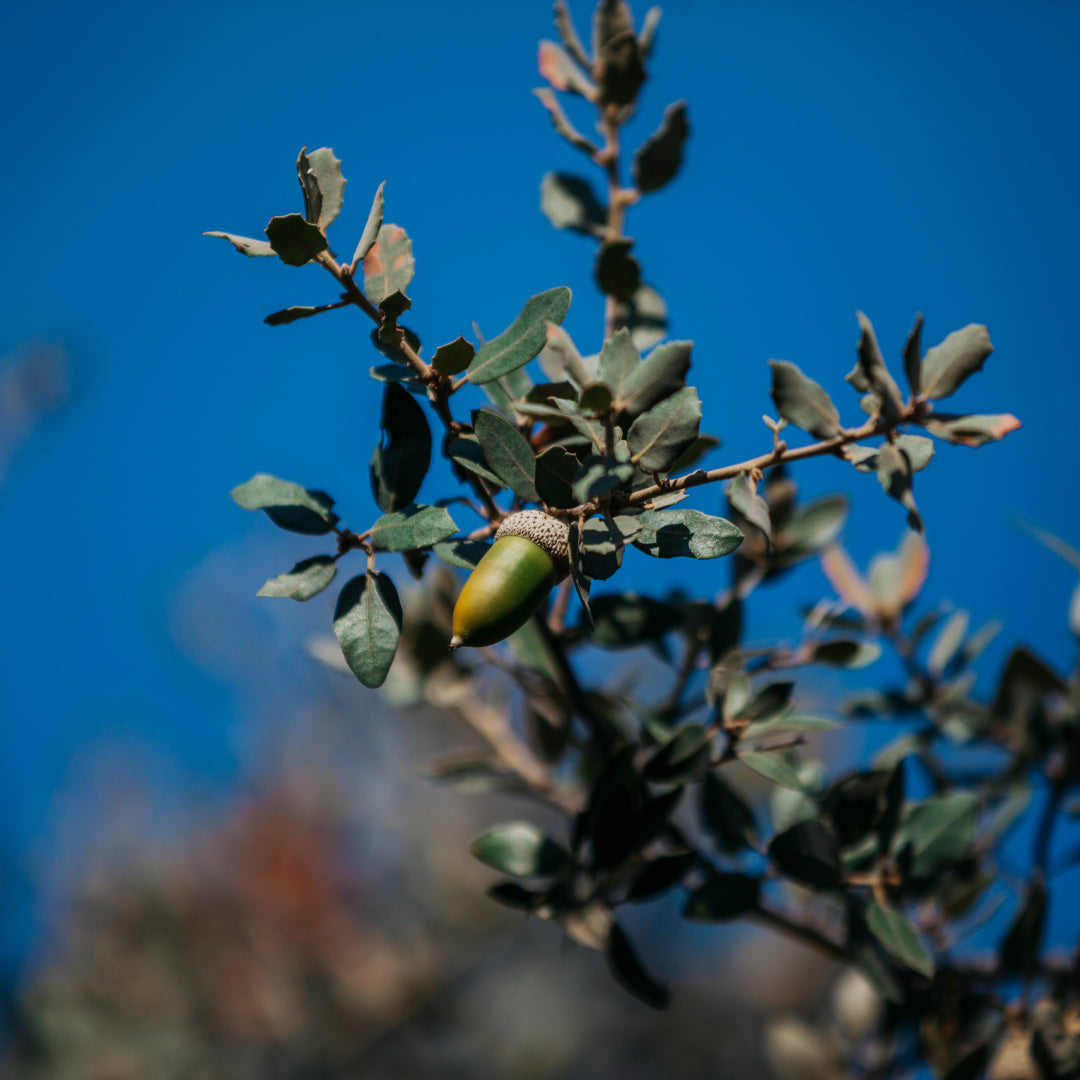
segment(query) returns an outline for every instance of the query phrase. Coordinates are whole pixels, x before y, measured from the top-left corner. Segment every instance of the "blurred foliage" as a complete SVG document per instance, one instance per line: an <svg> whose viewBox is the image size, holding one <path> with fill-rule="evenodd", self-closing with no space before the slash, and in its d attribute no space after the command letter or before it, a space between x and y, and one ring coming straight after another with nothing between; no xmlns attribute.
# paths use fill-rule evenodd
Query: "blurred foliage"
<svg viewBox="0 0 1080 1080"><path fill-rule="evenodd" d="M261 473L232 491L235 502L306 538L294 567L263 585L261 595L307 601L335 582L338 563L360 554L359 570L340 587L332 624L341 652L319 652L392 701L463 721L480 741L430 762L429 775L443 785L523 802L479 826L470 851L499 875L487 895L602 954L613 980L648 1007L669 1007L682 926L747 920L794 939L823 958L834 985L777 1004L767 1022L731 1033L730 1057L718 1063L714 1018L690 1035L684 1017L717 1001L684 978L670 1023L600 1021L557 973L548 991L572 1006L529 1035L507 1029L487 1056L444 1062L439 1075L694 1075L760 1071L754 1043L780 1079L912 1076L924 1063L943 1079L1080 1075L1080 964L1044 947L1056 873L1052 841L1080 781L1080 679L1019 646L1007 658L988 697L976 692L976 664L998 627L971 628L966 612L926 609L921 596L931 556L915 494L915 475L936 462L935 441L981 448L1020 427L1014 415L939 412L992 355L988 329L973 322L924 350L920 314L900 350L903 390L864 313L849 374L862 414L849 425L827 391L792 362L773 360L766 449L751 460L704 468L719 441L701 430L704 404L691 383L692 342L667 340L667 302L649 281L626 225L630 210L676 183L691 130L687 103L674 102L630 161L620 137L644 86L660 13L651 10L639 30L624 0L599 0L587 50L562 0L554 5L559 40L540 43L538 101L598 178L551 171L541 183L541 208L554 225L588 239L605 313L599 351L584 353L562 327L572 296L558 284L528 299L506 331L487 341L452 328L427 360L419 336L404 325L416 262L406 230L385 222L381 185L350 263L338 262L327 233L345 198L341 163L328 148L299 154L303 211L273 217L261 241L215 231L241 252L330 273L337 298L268 316L274 326L350 304L371 319L383 400L381 430L369 467L376 515L355 529L328 493ZM489 922L446 883L375 913L330 830L262 798L214 838L211 864L189 865L174 888L137 873L85 907L71 955L42 973L23 999L28 1056L59 1075L79 1058L82 1075L374 1075L388 1028L428 1029L430 1001L457 994L461 948L484 954ZM873 477L910 526L899 545L860 570L840 546L848 499L800 500L793 466L826 455ZM756 590L817 559L836 594L805 612L798 643L749 645L744 613ZM728 559L731 583L717 596L701 596L692 572L684 590L646 596L614 584L629 547L649 558ZM539 545L565 578L543 600L502 524L528 504L543 511ZM892 653L873 687L825 710L808 706L802 669L865 670ZM894 737L870 760L836 776L827 759L828 732L845 724L887 724ZM463 649L460 588L463 569L475 596L498 598L503 641L488 649ZM459 487L429 505L417 503L437 443ZM678 505L699 486L726 483L727 518ZM1020 872L1002 867L1002 839L1014 828L1028 838ZM120 1024L98 1073L85 1068L87 1041ZM470 911L470 929L447 946L439 926L453 908ZM493 1004L522 976L505 966L492 981ZM1038 536L1077 567L1080 555L1057 537ZM595 141L570 116L592 112ZM460 408L480 390L487 406ZM1080 636L1075 597L1068 624ZM394 1075L426 1067L410 1059Z"/></svg>

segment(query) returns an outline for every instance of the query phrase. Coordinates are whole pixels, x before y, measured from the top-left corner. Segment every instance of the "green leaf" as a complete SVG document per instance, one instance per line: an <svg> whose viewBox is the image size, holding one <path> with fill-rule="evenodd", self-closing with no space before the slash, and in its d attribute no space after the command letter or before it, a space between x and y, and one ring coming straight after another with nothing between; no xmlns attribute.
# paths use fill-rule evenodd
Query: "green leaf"
<svg viewBox="0 0 1080 1080"><path fill-rule="evenodd" d="M538 502L540 498L535 486L536 464L534 453L529 443L513 424L500 415L489 410L481 410L473 415L473 427L487 463L503 484L515 492L519 497L528 502Z"/></svg>
<svg viewBox="0 0 1080 1080"><path fill-rule="evenodd" d="M433 550L435 555L448 564L460 568L470 570L475 569L483 555L490 549L491 544L483 540L464 540L440 542L434 545Z"/></svg>
<svg viewBox="0 0 1080 1080"><path fill-rule="evenodd" d="M785 561L793 560L815 554L835 540L843 527L849 508L848 500L843 495L832 495L809 503L786 522L775 538L776 546L782 551Z"/></svg>
<svg viewBox="0 0 1080 1080"><path fill-rule="evenodd" d="M613 402L613 409L630 417L639 415L658 402L672 395L683 387L686 373L689 369L692 343L685 341L672 341L660 345L639 365L626 378Z"/></svg>
<svg viewBox="0 0 1080 1080"><path fill-rule="evenodd" d="M779 415L794 425L821 439L828 439L840 433L841 429L839 414L827 392L814 380L805 375L796 365L783 361L769 360L772 371L772 396Z"/></svg>
<svg viewBox="0 0 1080 1080"><path fill-rule="evenodd" d="M912 528L921 533L924 529L914 499L912 481L912 464L905 451L893 443L884 443L878 451L878 479L884 491L903 505L908 511L908 521Z"/></svg>
<svg viewBox="0 0 1080 1080"><path fill-rule="evenodd" d="M497 489L502 489L505 483L489 469L479 443L475 436L467 435L460 435L450 440L447 446L447 452L453 461L462 468L485 479Z"/></svg>
<svg viewBox="0 0 1080 1080"><path fill-rule="evenodd" d="M627 390L631 379L642 365L640 354L631 339L630 330L623 328L618 330L604 342L598 361L598 375L601 382L609 389L613 401L617 401L620 411L624 406Z"/></svg>
<svg viewBox="0 0 1080 1080"><path fill-rule="evenodd" d="M674 886L679 884L696 862L697 856L692 852L681 852L659 857L648 862L634 881L627 895L628 901L639 901L653 898L666 892Z"/></svg>
<svg viewBox="0 0 1080 1080"><path fill-rule="evenodd" d="M430 465L432 440L430 428L423 409L405 389L394 383L388 383L384 390L380 423L381 437L370 461L370 481L376 502L383 512L392 512L410 504L415 500Z"/></svg>
<svg viewBox="0 0 1080 1080"><path fill-rule="evenodd" d="M796 824L774 837L769 845L769 853L785 876L815 889L831 889L840 887L842 868L836 836L820 821L807 820Z"/></svg>
<svg viewBox="0 0 1080 1080"><path fill-rule="evenodd" d="M386 181L382 181L375 194L362 234L355 250L351 265L351 270L354 275L362 262L371 250L376 241L383 222L384 206L384 190Z"/></svg>
<svg viewBox="0 0 1080 1080"><path fill-rule="evenodd" d="M444 507L434 506L420 506L414 504L400 511L383 515L371 527L370 543L376 550L392 552L404 552L432 546L445 540L458 531L458 527Z"/></svg>
<svg viewBox="0 0 1080 1080"><path fill-rule="evenodd" d="M324 230L337 218L343 204L346 181L341 172L341 163L330 148L320 148L307 155L302 149L298 163L298 171L308 210L307 219ZM318 195L317 207L308 201L310 186Z"/></svg>
<svg viewBox="0 0 1080 1080"><path fill-rule="evenodd" d="M741 473L727 487L726 494L731 506L748 522L759 530L772 542L772 522L767 502L751 488L749 480L745 473Z"/></svg>
<svg viewBox="0 0 1080 1080"><path fill-rule="evenodd" d="M876 395L881 416L888 423L893 424L900 420L903 404L899 388L887 368L869 320L862 312L856 312L861 329L861 334L858 346L858 361L857 370L862 376L866 387ZM850 375L849 380L862 389Z"/></svg>
<svg viewBox="0 0 1080 1080"><path fill-rule="evenodd" d="M264 318L264 323L271 326L284 325L292 322L346 306L342 301L316 306L295 306L272 313Z"/></svg>
<svg viewBox="0 0 1080 1080"><path fill-rule="evenodd" d="M485 384L523 366L534 358L547 342L547 323L561 324L569 308L571 297L571 290L562 285L531 297L508 329L483 345L468 368L468 379L474 384Z"/></svg>
<svg viewBox="0 0 1080 1080"><path fill-rule="evenodd" d="M905 846L910 845L910 860L909 873L914 880L932 878L967 855L974 844L978 805L976 797L966 792L933 797L908 809L901 822L893 843L894 851L900 852Z"/></svg>
<svg viewBox="0 0 1080 1080"><path fill-rule="evenodd" d="M710 559L724 556L735 550L743 540L743 534L728 520L688 509L647 510L637 518L645 531L633 542L639 549L656 558L689 557L699 559Z"/></svg>
<svg viewBox="0 0 1080 1080"><path fill-rule="evenodd" d="M740 873L715 873L689 896L683 911L683 917L692 921L710 923L723 922L742 917L758 909L760 894L760 882L756 879Z"/></svg>
<svg viewBox="0 0 1080 1080"><path fill-rule="evenodd" d="M397 225L384 223L380 226L375 242L363 259L364 293L371 302L377 305L395 292L405 292L413 277L415 264L411 241L404 229Z"/></svg>
<svg viewBox="0 0 1080 1080"><path fill-rule="evenodd" d="M570 853L546 836L536 825L522 820L496 826L474 839L469 850L479 861L497 870L520 877L550 877L573 865Z"/></svg>
<svg viewBox="0 0 1080 1080"><path fill-rule="evenodd" d="M585 234L597 236L602 234L606 221L606 213L588 181L578 176L548 171L541 183L541 209L553 226L560 229L571 229Z"/></svg>
<svg viewBox="0 0 1080 1080"><path fill-rule="evenodd" d="M249 257L267 257L276 254L269 242L264 240L249 238L218 231L207 231L201 235L226 239L237 251Z"/></svg>
<svg viewBox="0 0 1080 1080"><path fill-rule="evenodd" d="M790 791L802 792L802 784L795 766L784 755L774 752L761 752L741 749L738 753L738 760L752 770L771 782Z"/></svg>
<svg viewBox="0 0 1080 1080"><path fill-rule="evenodd" d="M666 1009L670 1002L670 992L651 977L641 964L624 933L617 924L613 924L609 933L605 954L613 977L624 989L649 1006L656 1009Z"/></svg>
<svg viewBox="0 0 1080 1080"><path fill-rule="evenodd" d="M402 611L397 592L390 578L382 572L370 571L354 578L346 584L339 595L335 612L333 627L348 666L362 683L369 688L377 688L384 682L394 658L400 638L402 619Z"/></svg>
<svg viewBox="0 0 1080 1080"><path fill-rule="evenodd" d="M591 62L576 32L565 0L555 0L554 8L555 16L554 20L561 40L574 59L586 69L591 69Z"/></svg>
<svg viewBox="0 0 1080 1080"><path fill-rule="evenodd" d="M592 637L594 643L607 648L625 648L660 639L680 622L680 613L675 606L629 592L620 594L609 594L597 597L591 602L595 626Z"/></svg>
<svg viewBox="0 0 1080 1080"><path fill-rule="evenodd" d="M753 740L782 733L797 732L825 732L837 730L844 725L827 717L791 713L783 711L767 719L753 722L743 732L743 740Z"/></svg>
<svg viewBox="0 0 1080 1080"><path fill-rule="evenodd" d="M903 915L895 909L883 906L872 899L867 906L865 914L868 927L886 951L912 969L929 978L933 978L934 962Z"/></svg>
<svg viewBox="0 0 1080 1080"><path fill-rule="evenodd" d="M939 632L927 658L927 669L930 674L938 678L942 676L950 663L958 654L966 636L969 624L969 614L965 611L957 611L952 615Z"/></svg>
<svg viewBox="0 0 1080 1080"><path fill-rule="evenodd" d="M830 666L855 670L868 666L876 661L881 656L882 648L876 641L835 640L815 645L813 653L813 660Z"/></svg>
<svg viewBox="0 0 1080 1080"><path fill-rule="evenodd" d="M1013 414L975 414L964 416L937 414L924 422L924 426L932 434L949 442L976 448L1000 439L1021 427L1021 423Z"/></svg>
<svg viewBox="0 0 1080 1080"><path fill-rule="evenodd" d="M686 101L679 101L669 106L666 110L660 127L641 147L634 155L633 172L635 186L643 193L657 190L665 185L675 177L682 163L683 147L689 133Z"/></svg>
<svg viewBox="0 0 1080 1080"><path fill-rule="evenodd" d="M702 825L721 851L730 855L736 854L743 849L756 843L759 834L754 814L747 802L718 773L708 772L700 789L700 810Z"/></svg>
<svg viewBox="0 0 1080 1080"><path fill-rule="evenodd" d="M578 504L573 492L573 484L580 468L579 460L563 446L556 445L546 448L536 459L535 486L540 499L546 506L556 508L569 508Z"/></svg>
<svg viewBox="0 0 1080 1080"><path fill-rule="evenodd" d="M258 592L257 596L270 597L287 597L299 601L306 601L324 590L333 580L337 571L337 565L333 558L328 556L317 556L297 563L288 573L279 575L267 581Z"/></svg>
<svg viewBox="0 0 1080 1080"><path fill-rule="evenodd" d="M265 474L256 474L253 478L232 490L229 495L238 505L247 510L263 510L279 528L309 535L321 535L329 532L339 519L331 510L335 502L324 492L306 489L296 484Z"/></svg>
<svg viewBox="0 0 1080 1080"><path fill-rule="evenodd" d="M618 239L604 242L599 248L594 266L594 275L597 285L604 294L626 302L636 293L641 283L641 268L636 258L630 254L634 241L627 238Z"/></svg>
<svg viewBox="0 0 1080 1080"><path fill-rule="evenodd" d="M982 325L970 324L960 330L952 332L939 344L927 350L922 362L921 373L921 392L924 397L937 400L949 396L956 391L965 380L980 369L993 351L987 328Z"/></svg>
<svg viewBox="0 0 1080 1080"><path fill-rule="evenodd" d="M667 742L660 746L644 765L641 774L649 781L680 784L695 782L705 775L709 765L711 746L711 738L703 726L696 723L688 723L675 728Z"/></svg>
<svg viewBox="0 0 1080 1080"><path fill-rule="evenodd" d="M610 524L602 518L591 518L585 524L582 536L582 561L584 573L593 580L607 580L621 567L624 555L624 549L628 540L614 523Z"/></svg>
<svg viewBox="0 0 1080 1080"><path fill-rule="evenodd" d="M923 314L917 313L913 327L906 340L903 356L906 377L913 396L918 396L921 388L921 373L922 369L921 350L921 333L923 322Z"/></svg>
<svg viewBox="0 0 1080 1080"><path fill-rule="evenodd" d="M627 437L634 463L652 472L665 472L697 437L701 419L701 405L695 387L687 386L661 401L636 418L630 428Z"/></svg>
<svg viewBox="0 0 1080 1080"><path fill-rule="evenodd" d="M317 226L306 221L303 215L296 213L273 217L264 230L274 251L286 265L303 266L328 247L326 238Z"/></svg>
<svg viewBox="0 0 1080 1080"><path fill-rule="evenodd" d="M431 365L439 373L446 376L455 376L466 370L475 355L475 350L472 344L461 335L452 342L438 347L432 358Z"/></svg>

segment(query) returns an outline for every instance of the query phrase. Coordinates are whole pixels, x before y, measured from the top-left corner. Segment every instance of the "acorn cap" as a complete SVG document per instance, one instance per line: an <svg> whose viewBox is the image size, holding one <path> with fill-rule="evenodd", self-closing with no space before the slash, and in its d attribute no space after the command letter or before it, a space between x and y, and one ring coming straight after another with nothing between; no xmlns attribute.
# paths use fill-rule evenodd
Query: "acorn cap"
<svg viewBox="0 0 1080 1080"><path fill-rule="evenodd" d="M549 554L557 566L560 580L569 573L569 530L566 523L540 510L523 510L508 516L501 523L495 535L495 540L508 536L520 536L530 540Z"/></svg>

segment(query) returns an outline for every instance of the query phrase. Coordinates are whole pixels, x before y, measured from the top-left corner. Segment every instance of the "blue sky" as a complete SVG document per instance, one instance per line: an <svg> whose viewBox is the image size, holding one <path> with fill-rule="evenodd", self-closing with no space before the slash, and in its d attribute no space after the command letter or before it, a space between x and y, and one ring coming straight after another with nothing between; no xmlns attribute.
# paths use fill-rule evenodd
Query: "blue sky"
<svg viewBox="0 0 1080 1080"><path fill-rule="evenodd" d="M366 476L380 405L365 322L350 309L274 330L260 322L270 310L336 298L325 273L240 257L204 229L258 235L270 216L299 208L294 162L299 147L333 146L349 182L336 242L351 251L378 182L386 179L387 217L410 231L417 260L410 320L430 349L479 323L489 337L505 327L529 295L561 283L575 291L566 326L585 350L597 349L603 316L585 240L553 231L538 211L537 188L546 169L579 170L587 163L558 141L534 99L536 40L553 35L548 3L324 3L316 13L283 4L24 5L9 14L0 50L0 93L7 104L6 257L0 299L0 356L30 341L63 341L72 360L73 399L19 450L0 489L0 521L7 561L2 699L13 741L0 763L0 841L21 868L35 863L55 824L54 799L104 740L149 745L194 784L213 787L238 768L265 700L247 689L264 661L266 685L302 688L318 675L284 650L230 668L191 647L191 628L256 628L291 646L328 625L332 597L299 606L253 599L261 582L314 550L230 503L228 489L260 470L332 492L346 521L361 528L375 513ZM726 443L714 464L750 457L768 447L760 413L769 410L767 358L791 359L829 388L849 422L860 414L843 377L854 359L857 308L871 316L887 359L896 360L916 310L924 312L926 345L968 322L987 322L997 352L955 399L958 410L1017 413L1025 426L1003 443L976 452L944 446L915 487L934 555L926 594L1007 624L989 660L1025 640L1062 666L1075 661L1064 613L1076 574L1014 527L1026 517L1080 544L1073 415L1080 385L1071 333L1078 285L1080 142L1078 131L1080 8L1066 3L668 3L642 106L626 137L633 146L653 131L668 103L686 97L693 131L681 177L633 211L628 225L648 277L669 299L673 335L695 340L693 375L709 428ZM856 500L846 539L858 562L901 539L903 515L868 478L824 460L795 473L807 493L847 489ZM755 613L751 634L792 633L791 610L827 591L819 572L806 568ZM683 565L645 566L641 557L617 581L640 589L677 584ZM694 572L708 591L727 581L722 566ZM716 513L720 492L711 488L692 504ZM436 470L420 497L443 495ZM581 28L590 7L573 4Z"/></svg>

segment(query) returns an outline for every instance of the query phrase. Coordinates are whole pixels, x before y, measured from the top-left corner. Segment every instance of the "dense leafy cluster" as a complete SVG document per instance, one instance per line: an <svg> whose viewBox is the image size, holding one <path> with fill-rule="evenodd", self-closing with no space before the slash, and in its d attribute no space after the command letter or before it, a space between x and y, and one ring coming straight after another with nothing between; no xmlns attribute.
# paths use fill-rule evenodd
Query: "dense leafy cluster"
<svg viewBox="0 0 1080 1080"><path fill-rule="evenodd" d="M396 697L454 711L484 737L491 750L434 762L432 775L468 790L516 791L539 797L567 819L560 837L525 819L494 826L474 841L475 857L509 877L490 889L499 902L559 923L571 938L603 950L617 979L646 1003L663 1007L669 995L646 971L615 918L615 909L682 888L685 918L706 923L751 918L796 936L861 971L884 1006L878 1037L848 1042L847 1057L882 1077L924 1056L942 1077L975 1076L993 1055L1019 1054L1031 1069L994 1075L1073 1076L1080 1067L1080 979L1068 963L1055 965L1042 954L1050 833L1067 794L1080 778L1080 686L1023 649L1009 657L990 703L974 700L972 667L995 628L970 633L965 613L914 612L930 558L912 481L934 456L934 439L977 448L1020 426L1010 414L974 415L938 411L993 351L985 326L967 325L924 352L919 315L901 351L905 391L886 363L869 320L860 313L855 368L847 375L863 413L850 427L824 388L787 361L772 361L770 447L754 459L709 469L698 465L718 441L701 430L702 402L690 382L692 343L667 339L665 302L644 276L624 226L629 209L676 178L689 132L686 103L669 106L658 129L633 156L630 186L623 186L620 129L636 108L659 17L654 9L639 33L624 0L600 0L587 52L561 0L555 5L560 41L541 43L538 67L549 85L536 92L559 134L583 154L607 186L601 196L586 177L552 172L542 180L541 207L553 224L596 240L595 280L606 300L600 351L583 353L562 327L572 297L560 286L531 297L508 329L487 342L458 336L425 357L418 337L402 323L415 262L407 233L385 221L382 185L350 262L332 255L327 231L342 206L345 182L332 151L301 152L297 163L305 211L271 219L263 241L220 233L241 252L328 270L341 290L337 301L268 315L274 326L353 305L374 321L375 379L382 384L381 436L371 459L371 490L381 514L359 531L343 527L329 495L261 474L232 491L235 502L296 533L334 536L337 551L317 553L265 584L259 594L307 601L333 583L339 561L359 551L368 567L340 590L333 625L348 666L368 688L390 681ZM525 506L540 508L570 525L570 580L505 646L464 656L447 651L458 573L475 568L504 516ZM851 720L899 722L904 732L863 769L830 780L797 749L837 723L800 709L791 670L811 665L861 670L885 649L895 651L909 676L905 685L859 696L846 708ZM877 557L865 578L837 544L849 506L840 495L800 504L791 463L827 454L869 474L906 510L910 530L897 552ZM839 597L808 612L799 645L750 650L741 643L742 608L757 586L816 556ZM630 547L652 558L731 559L731 586L718 598L640 595L611 586ZM1038 807L1030 869L1016 898L994 871L999 841L1030 805ZM633 648L652 653L662 693L637 694L597 676L596 651ZM954 949L1005 899L1017 907L1011 927L991 963L960 961ZM415 501L432 461L432 416L461 490L428 506ZM697 486L727 481L728 519L679 505ZM562 94L596 107L598 142L573 126ZM396 554L421 585L404 605L385 565ZM478 386L490 404L464 412L457 404ZM772 790L767 818L754 796L760 777ZM991 748L968 767L965 751ZM813 441L787 442L792 427ZM571 585L582 615L570 615Z"/></svg>

